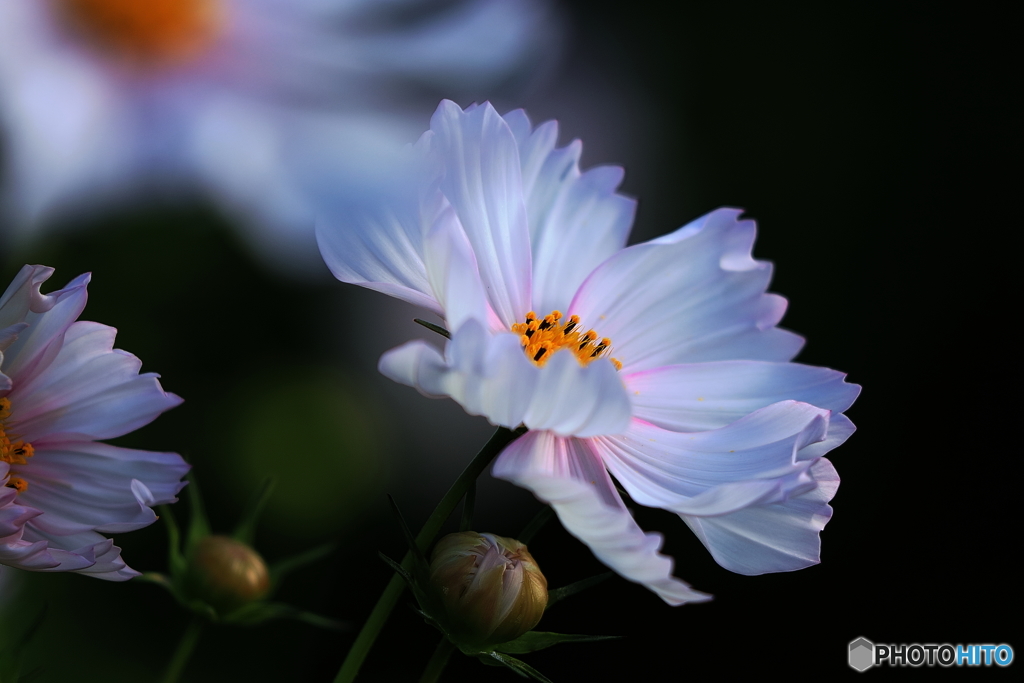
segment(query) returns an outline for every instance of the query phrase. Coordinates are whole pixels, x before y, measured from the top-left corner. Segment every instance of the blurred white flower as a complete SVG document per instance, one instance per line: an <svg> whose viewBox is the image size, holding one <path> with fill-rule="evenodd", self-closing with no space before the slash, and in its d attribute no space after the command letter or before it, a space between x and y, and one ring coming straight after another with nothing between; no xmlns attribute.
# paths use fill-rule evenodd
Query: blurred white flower
<svg viewBox="0 0 1024 683"><path fill-rule="evenodd" d="M43 296L39 287L54 271L42 266L24 266L0 299L0 563L33 571L75 571L118 582L139 575L120 558L120 549L100 533L118 533L145 527L157 519L152 506L175 501L189 467L178 454L127 449L97 442L132 432L182 401L178 396L164 392L154 373L139 374L140 362L135 356L113 348L115 329L97 323L76 320L86 304L88 275L79 276L61 290Z"/></svg>
<svg viewBox="0 0 1024 683"><path fill-rule="evenodd" d="M557 18L545 0L110 0L3 0L0 4L0 174L4 186L0 202L21 239L45 220L71 221L113 201L178 198L184 193L206 192L241 223L256 248L275 262L306 258L306 265L317 261L310 204L320 177L329 176L331 193L366 194L388 170L393 148L414 139L419 130L408 110L454 93L470 94L526 76L551 60L559 32Z"/></svg>

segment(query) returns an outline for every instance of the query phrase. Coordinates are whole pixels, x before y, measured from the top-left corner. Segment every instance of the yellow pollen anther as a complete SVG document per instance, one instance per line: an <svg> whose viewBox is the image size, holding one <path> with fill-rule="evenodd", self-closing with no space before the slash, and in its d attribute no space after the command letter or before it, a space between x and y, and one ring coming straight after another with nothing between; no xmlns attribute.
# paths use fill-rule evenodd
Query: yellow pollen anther
<svg viewBox="0 0 1024 683"><path fill-rule="evenodd" d="M71 29L102 51L131 65L148 67L159 66L186 61L196 56L211 43L221 25L221 0L51 0L59 17Z"/></svg>
<svg viewBox="0 0 1024 683"><path fill-rule="evenodd" d="M20 440L12 441L11 436L7 433L5 421L11 416L11 401L6 398L0 398L0 461L13 465L24 465L34 454L34 449L32 445ZM25 479L11 475L6 485L16 489L19 493L27 489L28 485Z"/></svg>
<svg viewBox="0 0 1024 683"><path fill-rule="evenodd" d="M593 329L581 334L579 328L580 319L578 315L571 315L566 322L562 323L562 312L555 310L539 321L536 314L533 310L525 315L525 322L512 324L512 331L520 335L520 341L527 356L538 366L543 366L554 353L562 349L567 349L574 354L581 365L585 366L597 358L606 357L612 345L611 339L607 338L598 339L597 333ZM617 359L609 358L618 371L623 366Z"/></svg>

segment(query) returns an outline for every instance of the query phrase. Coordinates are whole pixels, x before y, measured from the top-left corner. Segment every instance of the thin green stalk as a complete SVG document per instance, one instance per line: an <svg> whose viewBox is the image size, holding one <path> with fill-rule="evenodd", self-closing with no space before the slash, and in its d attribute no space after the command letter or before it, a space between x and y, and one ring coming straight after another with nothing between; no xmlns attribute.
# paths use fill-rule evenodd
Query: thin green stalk
<svg viewBox="0 0 1024 683"><path fill-rule="evenodd" d="M161 683L177 683L193 652L201 634L204 624L204 619L198 615L193 617L182 637L172 658L166 669Z"/></svg>
<svg viewBox="0 0 1024 683"><path fill-rule="evenodd" d="M421 550L426 551L443 524L471 485L505 446L523 433L525 428L515 430L499 427L454 483L436 507L416 537L416 543ZM355 678L361 666L406 586L401 576L396 573L392 577L349 651L333 683L351 683ZM409 571L412 567L412 553L407 551L401 565Z"/></svg>
<svg viewBox="0 0 1024 683"><path fill-rule="evenodd" d="M443 670L455 648L454 644L449 641L445 636L441 638L418 683L437 683Z"/></svg>

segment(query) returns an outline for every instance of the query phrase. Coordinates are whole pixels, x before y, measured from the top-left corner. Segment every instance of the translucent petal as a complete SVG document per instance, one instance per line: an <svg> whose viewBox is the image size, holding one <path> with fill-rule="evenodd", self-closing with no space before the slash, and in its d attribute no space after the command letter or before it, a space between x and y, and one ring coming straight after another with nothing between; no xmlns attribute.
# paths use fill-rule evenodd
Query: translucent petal
<svg viewBox="0 0 1024 683"><path fill-rule="evenodd" d="M755 261L749 256L754 237L754 222L738 220L739 210L719 209L663 238L624 249L600 265L581 286L569 308L598 333L613 340L615 357L621 360L627 373L668 365L713 360L745 359L787 361L801 348L801 338L775 328L787 307L784 298L764 293L771 276L770 264Z"/></svg>
<svg viewBox="0 0 1024 683"><path fill-rule="evenodd" d="M624 376L634 409L634 416L671 431L698 431L722 427L754 411L780 401L791 399L840 413L850 407L860 392L860 386L846 383L844 374L833 370L791 363L778 363L758 361L717 361L705 363L665 366Z"/></svg>
<svg viewBox="0 0 1024 683"><path fill-rule="evenodd" d="M629 422L630 404L621 380L610 361L600 359L583 368L569 352L556 353L544 367L537 367L525 357L517 335L508 333L494 335L475 320L470 320L454 333L443 358L437 350L422 342L412 342L387 353L381 358L380 369L385 375L398 382L412 386L429 396L448 396L456 400L468 413L487 417L492 423L512 428L522 423L533 429L545 429L561 435L588 436L622 432Z"/></svg>
<svg viewBox="0 0 1024 683"><path fill-rule="evenodd" d="M489 103L464 112L453 102L443 101L432 118L433 148L445 166L441 189L454 208L474 250L481 277L492 307L506 328L523 318L531 308L531 255L518 152L514 137L508 126Z"/></svg>
<svg viewBox="0 0 1024 683"><path fill-rule="evenodd" d="M493 475L532 490L537 497L551 505L565 528L589 547L598 559L625 578L644 585L672 605L707 600L710 596L696 591L672 575L674 561L658 552L663 540L659 534L643 532L626 509L600 459L590 449L587 441L558 437L548 432L529 432L507 447L495 462Z"/></svg>

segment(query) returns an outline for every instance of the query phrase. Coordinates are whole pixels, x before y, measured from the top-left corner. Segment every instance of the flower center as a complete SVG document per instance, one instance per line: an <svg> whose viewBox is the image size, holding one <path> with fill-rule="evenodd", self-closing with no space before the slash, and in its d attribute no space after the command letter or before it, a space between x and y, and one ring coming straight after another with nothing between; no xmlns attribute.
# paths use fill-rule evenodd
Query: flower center
<svg viewBox="0 0 1024 683"><path fill-rule="evenodd" d="M33 446L20 440L12 440L6 430L6 421L11 415L11 401L6 398L0 398L0 460L13 465L26 464L28 459L34 455ZM28 483L23 479L11 474L5 485L16 489L19 493L25 491L28 487Z"/></svg>
<svg viewBox="0 0 1024 683"><path fill-rule="evenodd" d="M512 325L512 331L521 335L521 342L527 357L538 366L543 366L554 353L562 349L567 349L573 353L581 365L585 366L597 358L605 357L609 354L612 342L609 338L599 338L594 329L582 333L579 316L571 315L566 322L561 323L562 315L560 311L555 310L541 320L532 311L526 314L524 323L516 323ZM622 368L621 362L614 358L609 358L618 370Z"/></svg>
<svg viewBox="0 0 1024 683"><path fill-rule="evenodd" d="M221 23L220 0L52 0L60 18L66 26L103 52L132 65L150 67L184 62L198 55L214 38Z"/></svg>

